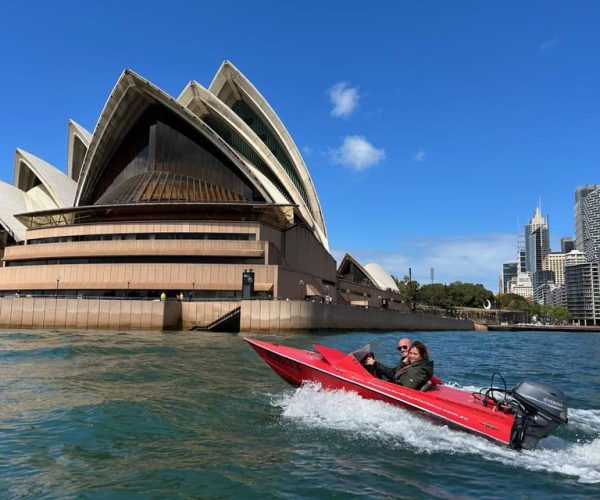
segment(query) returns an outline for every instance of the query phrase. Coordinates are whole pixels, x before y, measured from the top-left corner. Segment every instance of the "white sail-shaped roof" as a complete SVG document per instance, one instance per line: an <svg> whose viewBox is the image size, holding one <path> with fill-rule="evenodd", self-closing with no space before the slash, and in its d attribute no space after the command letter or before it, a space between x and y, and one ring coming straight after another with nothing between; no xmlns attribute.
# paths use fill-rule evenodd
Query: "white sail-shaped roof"
<svg viewBox="0 0 600 500"><path fill-rule="evenodd" d="M27 199L27 194L14 186L0 181L0 199L3 201L0 204L0 224L17 242L22 241L25 237L26 227L14 217L14 215L25 212L29 210Z"/></svg>
<svg viewBox="0 0 600 500"><path fill-rule="evenodd" d="M73 120L69 120L68 125L68 143L67 168L68 176L76 182L78 181L84 158L92 138L92 134L79 124Z"/></svg>
<svg viewBox="0 0 600 500"><path fill-rule="evenodd" d="M125 161L120 155L130 146L125 140L136 140L139 126L146 127L149 119L157 120L156 116L168 116L167 122L189 135L189 140L198 141L221 167L205 166L201 163L188 163L194 168L198 165L203 168L202 174L188 179L196 179L221 189L212 201L290 205L297 207L292 210L327 249L327 236L319 201L307 168L296 146L281 121L264 98L234 65L226 60L220 67L208 89L194 81L190 82L179 97L175 99L131 70L126 70L121 74L106 103L92 134L72 119L68 123L67 175L31 153L17 149L14 164L14 188L3 186L3 191L10 200L4 213L20 213L94 204L133 203L124 193L134 183L126 184L132 176L141 183L158 171L162 176L168 170L153 170L154 165L145 173L130 173L139 167L130 160L122 165L118 162ZM220 175L233 176L222 184L209 184ZM13 232L22 230L9 219L9 223L2 223ZM135 155L146 154L137 149Z"/></svg>
<svg viewBox="0 0 600 500"><path fill-rule="evenodd" d="M273 186L281 192L279 196L298 205L301 215L321 243L328 249L327 236L318 222L314 219L314 214L274 154L247 123L222 101L197 82L192 81L184 89L177 100L210 125L214 122L213 127L226 127L228 134L237 134L237 151L251 162L254 158L258 170L269 169L268 173L263 171L263 179L276 178L278 186Z"/></svg>
<svg viewBox="0 0 600 500"><path fill-rule="evenodd" d="M379 288L385 290L391 290L395 292L399 292L398 286L390 274L380 265L376 263L369 263L364 266L364 270L368 273L372 280L377 286Z"/></svg>
<svg viewBox="0 0 600 500"><path fill-rule="evenodd" d="M15 216L16 215L32 211L40 211L68 207L72 208L77 185L71 178L50 164L38 157L21 149L16 149L14 163L14 186L0 181L0 225L18 242L24 240L26 228Z"/></svg>
<svg viewBox="0 0 600 500"><path fill-rule="evenodd" d="M76 190L76 183L62 172L55 167L34 155L18 148L15 153L14 168L14 185L23 191L27 192L40 185L44 187L48 194L54 205L46 208L66 207L73 206L74 195Z"/></svg>
<svg viewBox="0 0 600 500"><path fill-rule="evenodd" d="M208 140L223 153L256 188L267 201L274 202L268 190L251 169L228 144L196 115L157 87L130 70L125 70L119 79L103 110L88 149L83 166L75 203L79 206L94 202L90 197L95 186L102 174L108 157L112 154L122 138L149 106L163 106L167 108Z"/></svg>
<svg viewBox="0 0 600 500"><path fill-rule="evenodd" d="M306 195L308 204L312 213L313 217L325 238L326 238L326 230L320 204L311 177L299 151L287 130L277 115L265 99L245 76L229 61L224 61L214 78L208 90L230 107L233 107L236 101L243 101L252 108L253 112L259 116L264 125L268 127L279 143L284 149L286 154L292 162L293 168L299 177Z"/></svg>
<svg viewBox="0 0 600 500"><path fill-rule="evenodd" d="M399 292L398 287L391 275L380 265L375 263L370 263L364 266L357 261L353 256L346 252L338 268L338 273L344 275L348 273L351 265L355 266L358 271L363 274L365 278L371 282L376 287L382 290L390 290L394 292Z"/></svg>

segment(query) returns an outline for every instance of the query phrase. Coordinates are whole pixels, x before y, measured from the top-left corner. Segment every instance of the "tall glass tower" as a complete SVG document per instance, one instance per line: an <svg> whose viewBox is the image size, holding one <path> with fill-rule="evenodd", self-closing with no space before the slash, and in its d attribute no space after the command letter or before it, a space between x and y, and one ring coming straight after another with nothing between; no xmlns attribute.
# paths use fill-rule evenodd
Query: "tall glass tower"
<svg viewBox="0 0 600 500"><path fill-rule="evenodd" d="M526 269L531 275L534 289L540 284L539 281L540 274L543 269L543 259L550 253L549 234L549 230L547 222L542 216L540 207L538 206L529 224L525 226L525 247Z"/></svg>

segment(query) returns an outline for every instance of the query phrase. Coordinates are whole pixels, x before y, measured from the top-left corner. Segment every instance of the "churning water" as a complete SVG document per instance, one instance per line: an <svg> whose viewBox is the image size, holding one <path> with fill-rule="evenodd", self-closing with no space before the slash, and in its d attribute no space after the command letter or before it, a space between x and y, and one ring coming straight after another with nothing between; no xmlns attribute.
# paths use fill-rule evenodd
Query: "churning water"
<svg viewBox="0 0 600 500"><path fill-rule="evenodd" d="M298 389L290 388L269 369L239 335L196 333L124 333L114 332L0 331L0 492L2 497L91 498L191 498L195 497L290 498L372 497L377 498L499 498L509 496L540 498L580 498L598 496L600 486L600 334L528 333L418 332L409 336L426 342L436 362L436 374L449 383L474 391L488 385L493 372L503 373L509 388L525 377L559 386L569 397L569 424L541 442L536 450L517 452L385 403L363 399L353 393L324 391L310 384ZM379 358L392 364L398 356L395 347L399 333L356 333L348 334L259 336L266 340L307 348L316 342L349 351L369 342Z"/></svg>

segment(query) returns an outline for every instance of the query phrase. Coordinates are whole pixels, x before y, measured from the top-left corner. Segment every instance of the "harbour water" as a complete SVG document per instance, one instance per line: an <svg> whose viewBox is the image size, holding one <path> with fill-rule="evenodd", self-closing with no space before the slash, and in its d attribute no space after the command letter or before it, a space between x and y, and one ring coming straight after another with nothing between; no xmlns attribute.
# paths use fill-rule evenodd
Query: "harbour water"
<svg viewBox="0 0 600 500"><path fill-rule="evenodd" d="M238 335L193 332L159 333L24 331L1 331L0 336L0 497L5 498L208 498L473 498L577 498L598 497L600 486L600 333L523 333L419 332L409 335L428 344L436 365L436 374L446 382L474 390L487 386L494 371L503 374L509 388L525 377L559 386L569 397L569 424L542 442L536 451L515 452L476 436L435 423L416 414L378 402L364 400L354 394L325 392L314 386L293 389L273 373ZM376 333L263 335L258 338L305 348L316 342L349 351L368 343L382 360L393 364L397 359L396 340L402 333Z"/></svg>

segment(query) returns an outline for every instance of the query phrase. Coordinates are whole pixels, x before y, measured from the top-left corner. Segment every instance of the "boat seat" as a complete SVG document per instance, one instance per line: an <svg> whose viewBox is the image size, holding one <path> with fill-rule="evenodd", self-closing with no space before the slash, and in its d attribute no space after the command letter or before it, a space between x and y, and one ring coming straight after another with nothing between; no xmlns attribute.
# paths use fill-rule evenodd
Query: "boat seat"
<svg viewBox="0 0 600 500"><path fill-rule="evenodd" d="M430 379L421 387L420 391L422 392L426 392L427 391L432 387L433 383L431 379Z"/></svg>

